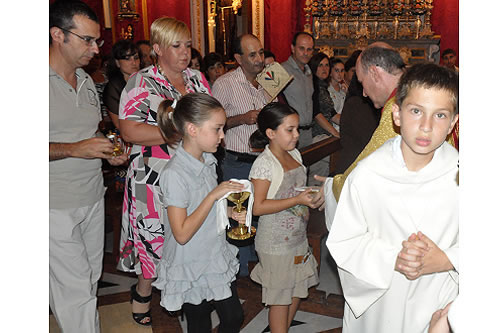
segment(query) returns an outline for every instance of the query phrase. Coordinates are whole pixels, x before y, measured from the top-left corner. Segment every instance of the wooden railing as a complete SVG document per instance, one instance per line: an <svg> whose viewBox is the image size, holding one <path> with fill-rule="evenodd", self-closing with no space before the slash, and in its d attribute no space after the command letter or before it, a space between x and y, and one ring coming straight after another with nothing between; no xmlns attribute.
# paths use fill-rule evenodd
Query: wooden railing
<svg viewBox="0 0 500 333"><path fill-rule="evenodd" d="M336 159L341 148L340 139L335 137L331 137L302 148L300 150L302 156L303 164L307 167L322 159L326 156L330 155L330 171L333 171L333 167ZM334 163L332 164L332 159Z"/></svg>
<svg viewBox="0 0 500 333"><path fill-rule="evenodd" d="M339 138L331 137L326 139L302 148L300 151L302 156L303 164L307 167L322 159L326 156L330 155L330 172L332 172L341 149L340 140ZM318 264L318 274L320 269L321 257L321 241L328 233L325 222L325 218L324 211L320 211L317 209L310 209L310 216L307 228L307 235L309 244L313 250L313 254Z"/></svg>

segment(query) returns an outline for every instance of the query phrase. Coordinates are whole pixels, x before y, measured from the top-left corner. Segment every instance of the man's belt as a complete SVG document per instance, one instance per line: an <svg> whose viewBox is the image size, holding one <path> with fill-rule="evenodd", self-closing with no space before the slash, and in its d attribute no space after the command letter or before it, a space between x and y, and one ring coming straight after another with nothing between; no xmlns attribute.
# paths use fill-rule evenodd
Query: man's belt
<svg viewBox="0 0 500 333"><path fill-rule="evenodd" d="M313 127L313 124L311 123L307 125L302 125L298 127L300 130L307 130Z"/></svg>
<svg viewBox="0 0 500 333"><path fill-rule="evenodd" d="M246 153L242 153L228 150L226 150L226 153L228 153L236 157L236 160L240 162L249 163L253 163L257 157L259 155L254 155Z"/></svg>

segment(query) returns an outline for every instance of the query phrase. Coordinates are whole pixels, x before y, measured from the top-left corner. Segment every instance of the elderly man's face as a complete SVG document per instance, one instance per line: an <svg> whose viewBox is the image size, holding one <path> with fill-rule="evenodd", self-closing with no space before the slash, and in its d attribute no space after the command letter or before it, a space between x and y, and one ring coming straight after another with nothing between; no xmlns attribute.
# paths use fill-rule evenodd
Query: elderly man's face
<svg viewBox="0 0 500 333"><path fill-rule="evenodd" d="M252 36L245 36L241 41L241 47L243 54L234 56L242 68L244 72L245 72L251 75L256 75L261 72L264 66L264 50L260 41Z"/></svg>
<svg viewBox="0 0 500 333"><path fill-rule="evenodd" d="M386 95L382 89L381 90L380 84L376 84L374 76L369 69L365 70L362 65L359 57L356 66L356 74L358 79L363 87L363 95L370 98L377 109L383 107L386 101Z"/></svg>

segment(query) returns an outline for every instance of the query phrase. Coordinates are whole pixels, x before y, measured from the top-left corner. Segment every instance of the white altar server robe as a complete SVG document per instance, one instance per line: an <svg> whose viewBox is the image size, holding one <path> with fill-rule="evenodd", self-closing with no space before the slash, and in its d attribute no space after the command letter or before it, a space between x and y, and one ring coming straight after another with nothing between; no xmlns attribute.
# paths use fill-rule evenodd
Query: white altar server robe
<svg viewBox="0 0 500 333"><path fill-rule="evenodd" d="M389 140L376 151L359 163L347 179L342 191L337 209L326 245L337 264L346 304L344 311L343 332L369 332L400 333L427 332L429 322L434 311L444 307L458 295L458 186L457 182L458 162L458 152L446 142L437 149L430 163L417 172L407 171L400 148L401 136ZM408 280L404 275L394 270L397 255L402 248L402 241L420 230L446 253L455 270L421 276L413 281Z"/></svg>

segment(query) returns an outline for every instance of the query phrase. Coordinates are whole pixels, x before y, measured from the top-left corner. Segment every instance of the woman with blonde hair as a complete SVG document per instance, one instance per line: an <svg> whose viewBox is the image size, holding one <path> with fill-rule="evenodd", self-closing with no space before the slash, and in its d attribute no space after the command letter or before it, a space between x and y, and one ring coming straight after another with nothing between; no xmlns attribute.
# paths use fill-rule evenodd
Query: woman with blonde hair
<svg viewBox="0 0 500 333"><path fill-rule="evenodd" d="M135 272L138 276L138 283L131 288L132 315L134 320L140 325L151 326L150 305L153 281L156 277L156 268L161 258L164 239L164 227L162 223L162 211L161 206L162 196L158 183L159 172L166 164L173 153L167 144L173 144L163 137L157 123L157 112L159 104L166 99L173 100L173 108L180 98L187 93L196 92L210 93L208 83L199 71L188 68L191 58L191 34L185 23L169 17L163 17L154 21L151 26L151 37L150 41L157 58L156 64L141 70L129 78L120 101L119 116L119 127L124 140L133 144L126 181L123 205L121 244L118 269L128 272Z"/></svg>

